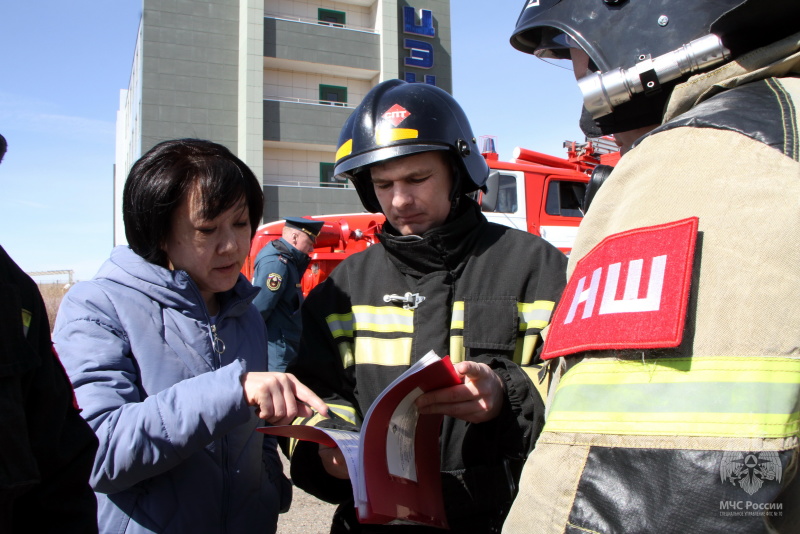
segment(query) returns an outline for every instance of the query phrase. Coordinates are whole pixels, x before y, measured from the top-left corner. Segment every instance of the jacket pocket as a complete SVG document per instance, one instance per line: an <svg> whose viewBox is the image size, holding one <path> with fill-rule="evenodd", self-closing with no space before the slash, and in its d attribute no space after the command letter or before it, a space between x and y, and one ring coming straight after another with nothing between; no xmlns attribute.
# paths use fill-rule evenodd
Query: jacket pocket
<svg viewBox="0 0 800 534"><path fill-rule="evenodd" d="M464 347L468 349L476 349L514 351L516 347L517 333L519 322L516 297L496 297L465 300L464 309Z"/></svg>

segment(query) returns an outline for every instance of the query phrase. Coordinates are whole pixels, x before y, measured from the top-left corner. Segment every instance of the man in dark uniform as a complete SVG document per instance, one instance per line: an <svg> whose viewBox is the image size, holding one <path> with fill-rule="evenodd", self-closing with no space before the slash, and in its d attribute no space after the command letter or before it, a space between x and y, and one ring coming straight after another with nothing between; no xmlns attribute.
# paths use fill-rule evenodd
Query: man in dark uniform
<svg viewBox="0 0 800 534"><path fill-rule="evenodd" d="M96 513L96 499L88 481L97 446L97 439L89 426L80 416L70 382L53 349L46 309L35 284L0 247L0 430L0 532L65 532L86 533L97 532ZM0 162L6 150L6 140L0 135Z"/></svg>
<svg viewBox="0 0 800 534"><path fill-rule="evenodd" d="M316 239L325 222L298 217L287 217L281 238L273 241L265 246L259 253L255 263L253 285L262 289L253 302L261 313L267 325L269 346L269 371L284 371L288 363L297 353L302 327L302 321L299 311L303 298L301 287L301 280L309 261L309 255L313 250Z"/></svg>
<svg viewBox="0 0 800 534"><path fill-rule="evenodd" d="M311 418L294 423L341 429L357 429L374 400L394 379L431 350L440 356L449 355L465 383L422 395L416 402L421 413L444 414L439 451L424 451L440 457L442 494L451 533L497 533L512 502L521 468L543 424L543 402L526 372L536 373L541 328L545 327L565 282L566 256L538 236L488 222L470 194L485 186L489 170L462 109L450 94L434 86L389 80L374 87L345 123L338 144L335 175L351 180L366 210L387 215L375 244L343 261L322 284L313 289L303 307L304 325L300 352L287 369L325 399L336 419ZM421 525L359 525L355 512L351 486L341 451L301 442L292 451L291 475L296 486L338 506L330 533L368 534L441 532Z"/></svg>

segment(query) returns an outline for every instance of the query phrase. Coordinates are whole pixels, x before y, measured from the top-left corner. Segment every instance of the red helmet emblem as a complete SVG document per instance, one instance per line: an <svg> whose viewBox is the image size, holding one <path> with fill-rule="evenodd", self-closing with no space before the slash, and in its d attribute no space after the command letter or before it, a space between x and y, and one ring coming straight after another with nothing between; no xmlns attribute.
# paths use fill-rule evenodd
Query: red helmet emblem
<svg viewBox="0 0 800 534"><path fill-rule="evenodd" d="M396 127L411 115L407 110L398 104L395 104L385 112L382 116L384 120L388 120L390 122Z"/></svg>

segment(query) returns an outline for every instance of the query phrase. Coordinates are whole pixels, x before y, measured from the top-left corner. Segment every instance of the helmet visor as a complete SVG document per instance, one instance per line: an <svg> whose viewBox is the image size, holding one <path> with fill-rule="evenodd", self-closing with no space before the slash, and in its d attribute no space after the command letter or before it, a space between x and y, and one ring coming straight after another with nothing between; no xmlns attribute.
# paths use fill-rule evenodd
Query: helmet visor
<svg viewBox="0 0 800 534"><path fill-rule="evenodd" d="M569 35L555 28L543 28L538 43L534 46L533 54L538 57L544 59L570 60L570 49L582 49L576 40Z"/></svg>

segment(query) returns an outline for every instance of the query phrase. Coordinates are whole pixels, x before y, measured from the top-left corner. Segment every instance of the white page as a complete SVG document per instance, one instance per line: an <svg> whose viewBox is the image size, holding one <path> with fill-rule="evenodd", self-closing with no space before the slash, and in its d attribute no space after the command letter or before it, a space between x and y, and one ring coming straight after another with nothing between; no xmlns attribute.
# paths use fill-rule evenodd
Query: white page
<svg viewBox="0 0 800 534"><path fill-rule="evenodd" d="M359 457L361 436L358 432L317 427L333 439L343 454L353 488L354 496L357 506L360 492L358 486L363 485L363 475L359 466Z"/></svg>
<svg viewBox="0 0 800 534"><path fill-rule="evenodd" d="M416 427L419 416L419 412L414 403L417 398L424 393L420 388L414 388L396 408L390 420L386 446L386 454L389 474L417 482L416 463L414 441Z"/></svg>
<svg viewBox="0 0 800 534"><path fill-rule="evenodd" d="M396 384L412 374L441 359L434 351L429 351L426 355L412 365L381 392L369 408L362 424L362 429L367 426L371 415L375 406L377 406L386 393L393 388ZM356 501L360 512L364 515L367 501L364 473L360 472L358 478L358 489L354 489L354 495L357 491ZM363 449L359 449L359 463L363 466Z"/></svg>

